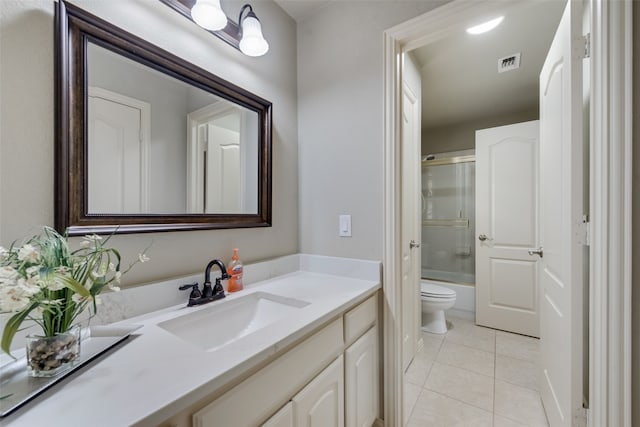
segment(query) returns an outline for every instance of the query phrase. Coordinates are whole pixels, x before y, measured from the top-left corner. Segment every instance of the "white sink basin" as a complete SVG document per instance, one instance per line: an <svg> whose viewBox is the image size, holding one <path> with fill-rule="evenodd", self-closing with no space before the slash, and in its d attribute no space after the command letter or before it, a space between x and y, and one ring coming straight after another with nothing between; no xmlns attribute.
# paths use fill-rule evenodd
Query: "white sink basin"
<svg viewBox="0 0 640 427"><path fill-rule="evenodd" d="M214 302L206 308L159 323L159 327L186 341L209 351L213 350L249 334L262 329L281 319L293 314L301 308L307 306L308 302L276 295L264 292L257 292L229 301Z"/></svg>

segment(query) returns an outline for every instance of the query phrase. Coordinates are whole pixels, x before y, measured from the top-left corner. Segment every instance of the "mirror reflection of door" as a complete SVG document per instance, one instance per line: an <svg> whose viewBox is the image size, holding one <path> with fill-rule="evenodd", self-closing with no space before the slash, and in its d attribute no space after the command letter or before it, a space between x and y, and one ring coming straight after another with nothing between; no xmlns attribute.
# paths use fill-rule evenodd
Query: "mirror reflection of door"
<svg viewBox="0 0 640 427"><path fill-rule="evenodd" d="M189 143L187 192L188 196L188 207L191 212L206 213L235 213L248 211L247 200L243 195L247 193L245 175L243 171L247 170L247 144L242 141L246 125L243 111L226 103L214 103L188 114L188 139Z"/></svg>
<svg viewBox="0 0 640 427"><path fill-rule="evenodd" d="M148 210L147 152L150 130L150 105L145 102L97 87L89 87L88 107L88 135L91 142L87 147L89 164L88 173L88 212L94 214L142 213Z"/></svg>

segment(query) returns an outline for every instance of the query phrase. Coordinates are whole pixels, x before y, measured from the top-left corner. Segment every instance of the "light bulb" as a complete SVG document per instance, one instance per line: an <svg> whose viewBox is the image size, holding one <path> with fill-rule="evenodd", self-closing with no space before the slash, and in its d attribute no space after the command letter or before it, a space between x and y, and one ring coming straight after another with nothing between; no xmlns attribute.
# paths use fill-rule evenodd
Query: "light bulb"
<svg viewBox="0 0 640 427"><path fill-rule="evenodd" d="M227 23L227 18L220 5L220 0L198 0L191 10L191 15L194 21L200 26L208 30L217 31L226 27Z"/></svg>
<svg viewBox="0 0 640 427"><path fill-rule="evenodd" d="M268 51L269 47L268 42L264 39L261 28L261 25L258 19L253 14L249 14L242 22L242 38L239 44L240 50L246 55L254 57L263 55Z"/></svg>
<svg viewBox="0 0 640 427"><path fill-rule="evenodd" d="M489 31L495 28L501 23L504 18L505 17L502 16L486 22L466 29L467 33L476 35L484 33Z"/></svg>

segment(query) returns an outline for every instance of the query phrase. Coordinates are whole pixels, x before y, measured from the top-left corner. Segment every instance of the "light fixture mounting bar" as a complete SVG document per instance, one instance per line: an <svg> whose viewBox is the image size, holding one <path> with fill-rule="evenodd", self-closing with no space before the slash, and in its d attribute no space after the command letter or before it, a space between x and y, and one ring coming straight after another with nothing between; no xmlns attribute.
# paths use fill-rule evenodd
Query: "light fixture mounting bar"
<svg viewBox="0 0 640 427"><path fill-rule="evenodd" d="M240 50L239 44L240 40L239 36L240 32L240 28L239 23L235 23L230 19L228 19L227 26L221 30L215 31L206 30L230 45L239 50ZM191 9L195 3L195 0L159 0L163 3L193 22L194 22L191 16Z"/></svg>

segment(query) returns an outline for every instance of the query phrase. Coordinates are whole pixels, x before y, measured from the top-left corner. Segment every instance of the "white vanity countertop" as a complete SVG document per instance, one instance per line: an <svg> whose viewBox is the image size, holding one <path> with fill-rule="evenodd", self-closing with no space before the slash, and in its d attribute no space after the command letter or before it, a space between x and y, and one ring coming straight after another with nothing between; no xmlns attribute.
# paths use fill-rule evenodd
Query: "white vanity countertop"
<svg viewBox="0 0 640 427"><path fill-rule="evenodd" d="M139 423L143 425L157 425L232 381L240 374L274 355L283 347L291 344L356 303L361 302L380 288L380 263L375 262L305 255L294 255L298 270L246 286L244 291L228 295L225 299L197 307L174 306L118 322L125 324L139 324L144 325L121 345L110 351L107 356L91 363L15 412L0 420L0 425L15 426L63 425L68 426L121 426ZM159 322L196 310L201 310L239 298L254 292L265 292L288 298L293 298L310 303L293 314L265 328L212 351L207 351L179 338L157 326ZM224 328L225 324L211 324L210 328ZM265 270L268 263L262 263L261 269Z"/></svg>

